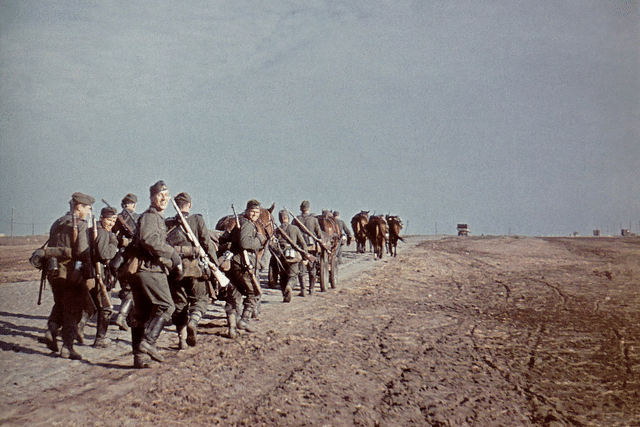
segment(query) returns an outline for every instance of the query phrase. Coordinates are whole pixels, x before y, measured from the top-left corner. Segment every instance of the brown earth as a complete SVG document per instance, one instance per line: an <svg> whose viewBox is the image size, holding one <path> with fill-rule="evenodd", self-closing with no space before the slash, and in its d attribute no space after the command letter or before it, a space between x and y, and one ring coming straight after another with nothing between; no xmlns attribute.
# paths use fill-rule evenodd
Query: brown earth
<svg viewBox="0 0 640 427"><path fill-rule="evenodd" d="M32 267L28 260L35 249L42 246L48 238L45 236L24 236L22 237L0 237L0 284L18 282L39 280L40 275L38 271Z"/></svg>
<svg viewBox="0 0 640 427"><path fill-rule="evenodd" d="M224 337L225 323L221 303L214 303L201 325L198 346L177 352L175 328L168 326L158 342L168 361L150 370L132 370L129 335L112 327L109 332L116 344L107 350L77 347L86 360L73 362L55 357L40 341L52 302L48 291L42 307L35 304L38 281L0 285L0 343L1 347L0 420L1 425L190 426L226 425L391 426L420 425L443 426L640 426L640 266L640 238L427 237L415 235L399 246L398 258L373 261L371 255L346 252L338 289L282 304L280 292L266 289L257 334L244 334L232 341ZM93 323L86 333L91 339Z"/></svg>

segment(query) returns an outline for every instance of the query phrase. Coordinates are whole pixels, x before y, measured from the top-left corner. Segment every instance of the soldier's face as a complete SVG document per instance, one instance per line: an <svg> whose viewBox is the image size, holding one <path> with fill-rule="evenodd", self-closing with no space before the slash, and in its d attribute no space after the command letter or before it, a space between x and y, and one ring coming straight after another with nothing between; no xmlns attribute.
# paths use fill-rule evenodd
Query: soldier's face
<svg viewBox="0 0 640 427"><path fill-rule="evenodd" d="M102 217L100 220L102 226L106 231L110 232L113 228L116 222L117 218L117 216L112 216L114 217Z"/></svg>
<svg viewBox="0 0 640 427"><path fill-rule="evenodd" d="M91 210L91 206L83 204L78 204L75 209L80 219L85 219L89 214Z"/></svg>
<svg viewBox="0 0 640 427"><path fill-rule="evenodd" d="M127 203L125 206L125 208L131 212L134 212L136 207L136 203Z"/></svg>
<svg viewBox="0 0 640 427"><path fill-rule="evenodd" d="M155 195L151 197L151 203L153 207L160 211L164 211L168 206L170 199L169 190L165 190L155 194Z"/></svg>
<svg viewBox="0 0 640 427"><path fill-rule="evenodd" d="M260 209L258 208L253 208L255 209L251 209L247 210L247 218L251 220L252 222L256 222L258 219L260 215Z"/></svg>

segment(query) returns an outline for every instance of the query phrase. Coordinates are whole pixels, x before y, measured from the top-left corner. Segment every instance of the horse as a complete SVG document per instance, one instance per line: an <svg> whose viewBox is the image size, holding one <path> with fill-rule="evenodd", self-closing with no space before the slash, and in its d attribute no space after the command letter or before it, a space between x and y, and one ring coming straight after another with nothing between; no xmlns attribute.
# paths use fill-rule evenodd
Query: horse
<svg viewBox="0 0 640 427"><path fill-rule="evenodd" d="M370 217L366 227L367 235L373 247L374 259L381 259L383 255L383 251L385 247L387 228L387 223L382 215L374 216L376 215Z"/></svg>
<svg viewBox="0 0 640 427"><path fill-rule="evenodd" d="M332 288L337 288L338 266L337 257L341 242L341 230L331 211L323 210L323 214L316 217L318 220L322 233L321 240L324 247L319 258L320 275L319 273L321 292L326 290L327 275ZM326 252L324 248L328 248L329 252Z"/></svg>
<svg viewBox="0 0 640 427"><path fill-rule="evenodd" d="M366 243L367 237L366 228L369 218L369 211L362 211L355 215L351 220L351 224L354 234L354 238L356 242L356 253L366 253Z"/></svg>
<svg viewBox="0 0 640 427"><path fill-rule="evenodd" d="M398 240L404 241L404 239L400 236L400 232L403 227L402 219L398 216L386 215L385 219L386 219L388 226L388 251L391 256L396 257L397 255L397 244Z"/></svg>

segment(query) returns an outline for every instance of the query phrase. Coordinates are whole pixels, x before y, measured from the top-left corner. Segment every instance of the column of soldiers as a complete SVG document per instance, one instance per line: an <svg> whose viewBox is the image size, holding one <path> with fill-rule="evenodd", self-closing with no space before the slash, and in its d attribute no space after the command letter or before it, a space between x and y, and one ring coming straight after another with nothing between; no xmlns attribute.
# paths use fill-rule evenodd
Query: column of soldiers
<svg viewBox="0 0 640 427"><path fill-rule="evenodd" d="M136 214L137 196L128 193L120 203L123 209L120 214L111 205L101 210L99 223L90 228L87 220L96 199L80 192L72 194L69 211L52 225L48 242L43 249L44 269L53 291L54 303L47 325L45 340L47 347L64 358L83 359L74 348L75 342L83 343L83 322L97 312L96 335L93 346L104 348L111 344L106 332L114 313L109 292L119 281L121 305L114 323L122 330L130 330L134 368L147 368L165 359L155 345L164 327L171 322L176 326L179 350L197 345L198 324L206 312L211 299L224 299L227 318L227 336L234 339L240 330L251 333L256 331L251 324L260 299L260 289L256 277L257 253L267 245L272 249L272 267L276 269L284 302L290 302L295 284L299 282L301 296L305 296L305 287L313 294L316 276L315 240L290 223L288 210L280 211L276 236L264 236L259 230L260 202L250 199L234 230L220 237L221 248L218 252L203 218L200 214L191 214L192 202L189 193L183 192L174 197L177 216L165 218L165 211L171 200L168 188L162 180L149 188L150 207L140 215ZM319 239L322 234L318 221L309 211L309 202L305 200L300 206L301 214L296 218ZM230 283L222 289L214 289L211 270L225 270ZM352 235L339 218L339 213L333 212L348 244ZM230 257L218 258L226 248ZM58 336L62 339L62 349L58 345Z"/></svg>

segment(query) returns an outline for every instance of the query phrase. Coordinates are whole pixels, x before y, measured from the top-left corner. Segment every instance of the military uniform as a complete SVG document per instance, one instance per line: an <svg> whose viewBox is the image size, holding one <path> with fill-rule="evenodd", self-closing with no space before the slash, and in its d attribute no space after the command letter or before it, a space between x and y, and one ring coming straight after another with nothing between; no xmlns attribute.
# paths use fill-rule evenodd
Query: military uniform
<svg viewBox="0 0 640 427"><path fill-rule="evenodd" d="M341 233L341 243L338 249L337 259L339 264L343 263L342 262L342 247L346 242L346 246L350 245L352 238L352 234L344 221L336 217L339 216L339 212L334 211L333 215L336 222Z"/></svg>
<svg viewBox="0 0 640 427"><path fill-rule="evenodd" d="M104 273L103 277L105 284L112 282L107 279L108 269L108 264L114 257L118 251L118 242L116 236L112 231L108 231L104 229L101 223L97 223L96 238L93 246L92 259L94 263L100 263ZM93 347L105 347L109 345L110 341L106 336L107 331L113 311L109 295L105 298L100 292L99 286L95 286L90 292L95 305L98 309L98 317L96 327L96 335ZM103 208L101 216L115 216L118 212L113 208Z"/></svg>
<svg viewBox="0 0 640 427"><path fill-rule="evenodd" d="M300 272L305 267L301 263L302 259L299 255L284 238L280 237L277 243L273 249L273 253L279 258L272 256L271 262L272 264L271 268L278 272L278 281L283 294L283 301L287 303L291 301L292 292ZM300 229L296 226L289 223L283 223L280 228L297 246L305 252L307 251L307 246ZM279 229L277 235L281 235Z"/></svg>
<svg viewBox="0 0 640 427"><path fill-rule="evenodd" d="M168 271L179 267L181 262L179 255L173 247L167 243L166 238L167 231L164 218L161 212L152 205L140 217L138 222L137 253L140 260L140 265L137 273L133 275L131 283L134 305L134 313L132 317L132 344L134 356L134 367L140 368L149 367L149 361L144 355L149 355L153 359L161 362L165 359L158 353L155 344L165 324L169 322L175 309L167 279ZM160 181L150 188L152 198L159 192L166 190L166 185Z"/></svg>
<svg viewBox="0 0 640 427"><path fill-rule="evenodd" d="M302 223L316 238L321 239L322 233L318 219L312 214L308 213L304 213L304 211L309 209L309 202L305 200L301 203L300 208L303 212L295 218ZM307 264L307 270L309 282L309 294L313 294L316 281L316 274L318 263L318 259L315 262ZM311 248L317 248L317 243L312 237L305 233L304 238L309 248L309 252L317 252L317 250ZM305 284L304 286L305 273L304 268L299 268L299 280L301 291L299 296L305 296Z"/></svg>
<svg viewBox="0 0 640 427"><path fill-rule="evenodd" d="M181 278L176 274L170 274L169 281L171 292L175 306L173 317L173 322L178 332L180 348L186 348L186 345L195 346L197 339L197 327L198 323L207 310L210 299L206 277L194 246L188 238L183 229L179 214L166 220L168 230L167 239L168 243L174 247L181 256L183 265L183 273ZM182 212L196 239L212 261L217 264L217 259L213 242L209 236L209 231L202 216L198 214L191 215L187 212ZM191 197L186 193L180 193L175 198L176 202L182 201L191 203Z"/></svg>
<svg viewBox="0 0 640 427"><path fill-rule="evenodd" d="M123 256L122 265L126 264L131 253L125 249L132 242L140 215L127 209L126 205L130 203L137 203L137 196L129 192L122 200L121 204L123 208L113 229L118 241L118 247ZM115 322L121 330L128 330L127 319L133 305L133 297L131 291L129 273L118 274L118 278L120 285L120 291L118 295L121 301L119 313Z"/></svg>
<svg viewBox="0 0 640 427"><path fill-rule="evenodd" d="M74 193L70 202L71 210L54 222L50 229L46 256L48 260L47 278L51 286L54 299L54 305L48 320L48 329L45 335L47 346L53 351L58 351L57 336L61 334L63 347L60 351L60 355L65 358L81 359L80 355L74 350L73 346L78 334L78 328L88 297L86 281L90 276L90 250L88 230L88 225L84 219L76 219L77 236L74 240L73 214L75 204L91 205L95 202L92 197L82 193Z"/></svg>
<svg viewBox="0 0 640 427"><path fill-rule="evenodd" d="M252 330L249 325L250 320L257 306L259 297L255 295L251 276L255 273L257 259L256 254L264 245L266 238L258 232L256 224L247 218L243 217L239 220L241 226L233 229L231 233L231 251L234 255L231 259L231 264L228 276L231 282L226 291L226 303L225 308L229 326L229 337L235 337L236 320L242 306L241 318L237 323L239 328L251 332ZM249 262L254 269L250 271L245 265L243 252L247 251ZM248 202L247 209L251 206L259 208L259 203L253 200Z"/></svg>

